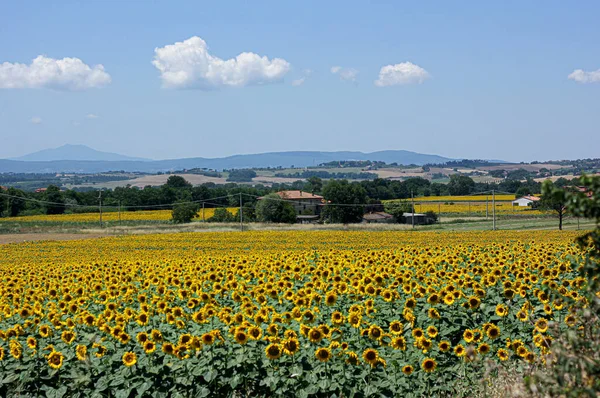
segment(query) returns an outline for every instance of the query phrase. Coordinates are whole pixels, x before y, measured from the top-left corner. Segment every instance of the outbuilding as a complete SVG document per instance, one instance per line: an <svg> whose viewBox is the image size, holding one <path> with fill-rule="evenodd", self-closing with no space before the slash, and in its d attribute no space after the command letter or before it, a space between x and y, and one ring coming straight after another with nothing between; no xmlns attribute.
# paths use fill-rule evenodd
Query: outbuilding
<svg viewBox="0 0 600 398"><path fill-rule="evenodd" d="M540 198L535 196L527 195L512 201L512 205L515 206L523 207L532 206L537 202L541 199Z"/></svg>

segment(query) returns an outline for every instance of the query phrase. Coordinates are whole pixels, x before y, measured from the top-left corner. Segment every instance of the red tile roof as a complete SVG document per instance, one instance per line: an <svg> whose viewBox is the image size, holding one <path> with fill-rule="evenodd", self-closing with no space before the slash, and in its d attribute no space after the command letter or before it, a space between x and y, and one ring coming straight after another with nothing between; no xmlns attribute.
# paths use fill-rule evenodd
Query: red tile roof
<svg viewBox="0 0 600 398"><path fill-rule="evenodd" d="M310 199L321 200L324 198L321 196L299 190L291 190L287 191L283 191L277 192L277 195L284 199L297 200L303 200Z"/></svg>

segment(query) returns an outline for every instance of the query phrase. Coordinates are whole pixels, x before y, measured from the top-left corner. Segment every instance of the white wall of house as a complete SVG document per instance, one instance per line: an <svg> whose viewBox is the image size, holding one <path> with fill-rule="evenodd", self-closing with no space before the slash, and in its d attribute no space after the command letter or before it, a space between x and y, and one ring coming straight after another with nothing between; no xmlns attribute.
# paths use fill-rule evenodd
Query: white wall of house
<svg viewBox="0 0 600 398"><path fill-rule="evenodd" d="M529 206L533 204L533 201L529 199L524 198L521 198L517 199L512 202L513 206L525 207Z"/></svg>

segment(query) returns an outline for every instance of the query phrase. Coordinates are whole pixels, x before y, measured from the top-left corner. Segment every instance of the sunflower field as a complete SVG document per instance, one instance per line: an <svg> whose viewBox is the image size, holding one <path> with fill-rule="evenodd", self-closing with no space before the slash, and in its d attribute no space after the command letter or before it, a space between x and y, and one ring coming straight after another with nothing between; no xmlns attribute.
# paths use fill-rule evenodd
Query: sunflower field
<svg viewBox="0 0 600 398"><path fill-rule="evenodd" d="M581 299L585 281L577 271L584 254L573 242L577 233L552 231L446 233L442 232L254 231L250 232L190 233L117 237L65 242L32 242L0 246L0 396L194 397L221 396L401 396L465 395L456 386L478 380L484 360L522 369L542 363L557 332L577 329L581 322L571 309Z"/></svg>
<svg viewBox="0 0 600 398"><path fill-rule="evenodd" d="M65 214L43 215L38 215L11 217L0 218L0 222L38 222L42 223L47 222L80 223L98 223L100 215L97 211L90 213L77 213ZM124 211L120 213L113 211L104 212L102 215L103 222L134 221L152 222L153 221L164 222L172 220L172 210L141 210L139 211ZM216 208L207 208L199 210L198 217L193 221L202 221L203 211L205 220L213 216ZM236 215L239 209L237 208L227 208L228 211Z"/></svg>

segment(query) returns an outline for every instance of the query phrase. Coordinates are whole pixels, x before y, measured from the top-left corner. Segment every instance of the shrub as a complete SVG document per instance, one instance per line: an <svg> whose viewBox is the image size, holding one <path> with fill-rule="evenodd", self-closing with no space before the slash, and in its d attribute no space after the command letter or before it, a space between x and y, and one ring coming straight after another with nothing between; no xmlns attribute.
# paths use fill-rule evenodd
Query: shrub
<svg viewBox="0 0 600 398"><path fill-rule="evenodd" d="M188 203L180 203L175 205L172 211L172 221L175 223L188 223L192 221L192 219L197 217L198 208L198 204Z"/></svg>

